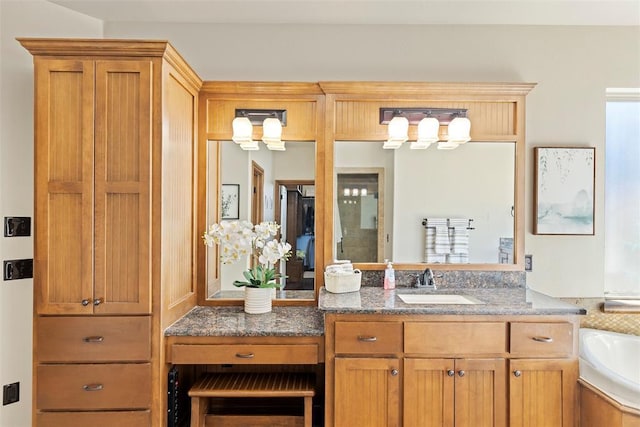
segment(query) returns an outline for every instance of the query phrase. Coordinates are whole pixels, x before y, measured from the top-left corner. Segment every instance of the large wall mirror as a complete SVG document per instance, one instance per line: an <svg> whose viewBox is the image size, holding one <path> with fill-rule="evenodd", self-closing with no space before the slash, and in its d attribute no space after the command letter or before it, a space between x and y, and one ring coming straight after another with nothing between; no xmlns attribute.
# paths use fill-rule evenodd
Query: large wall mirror
<svg viewBox="0 0 640 427"><path fill-rule="evenodd" d="M280 271L286 278L282 279L283 288L275 295L281 299L315 299L315 293L315 142L286 141L286 151L272 151L265 148L255 151L243 151L239 145L231 141L207 141L208 164L217 166L208 168L207 224L221 221L246 220L255 224L265 221L274 221L281 225L279 237L292 245L292 257L280 265ZM219 265L219 274L215 275L217 259L214 251L209 251L207 283L207 298L215 300L243 299L244 289L233 286L233 280L244 280L242 273L249 267L250 259L245 257L234 263Z"/></svg>
<svg viewBox="0 0 640 427"><path fill-rule="evenodd" d="M316 274L324 268L324 236L318 234L323 228L324 162L323 139L324 95L317 83L289 82L234 82L205 81L200 93L199 114L200 139L198 154L198 229L201 234L212 224L226 221L245 220L255 224L265 221L276 221L280 227L277 239L287 241L292 247L290 260L277 263L276 268L285 278L279 279L283 289L275 291L274 304L311 305L316 301L318 287ZM243 272L250 268L252 260L248 256L230 263L221 263L218 246L206 247L199 238L198 279L198 303L204 305L240 305L244 297L244 288L232 285L235 280L244 281ZM281 140L284 145L263 142L267 118L277 118L281 126ZM234 132L234 120L239 117L249 118L251 136L241 140ZM254 142L244 145L234 142L234 138L240 142L250 140Z"/></svg>
<svg viewBox="0 0 640 427"><path fill-rule="evenodd" d="M334 207L334 257L358 263L380 263L387 259L406 264L513 264L515 176L515 142L468 142L453 150L439 150L434 146L424 150L411 150L407 144L397 150L384 150L381 142L351 141L339 141L334 143L334 189L336 196ZM437 231L438 245L434 245Z"/></svg>
<svg viewBox="0 0 640 427"><path fill-rule="evenodd" d="M327 97L327 128L332 130L329 146L332 178L326 198L326 222L333 224L325 232L327 258L348 259L364 270L382 270L389 259L400 270L414 270L429 267L453 270L519 271L524 269L524 241L525 97L536 84L520 83L335 82L320 82ZM471 123L470 140L454 149L439 149L437 142L425 149L411 149L411 141L417 141L419 123L423 117L437 117L437 141L448 141L451 111L466 117ZM409 128L402 144L390 139L389 124L396 114L408 118Z"/></svg>

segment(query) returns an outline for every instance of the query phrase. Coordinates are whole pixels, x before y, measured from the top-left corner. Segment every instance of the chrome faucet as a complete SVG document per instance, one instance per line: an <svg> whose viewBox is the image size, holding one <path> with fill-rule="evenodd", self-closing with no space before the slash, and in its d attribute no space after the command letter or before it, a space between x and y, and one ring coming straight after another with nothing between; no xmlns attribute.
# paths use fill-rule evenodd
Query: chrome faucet
<svg viewBox="0 0 640 427"><path fill-rule="evenodd" d="M433 290L437 289L433 272L430 268L426 268L425 271L417 275L416 287L421 288L428 288Z"/></svg>

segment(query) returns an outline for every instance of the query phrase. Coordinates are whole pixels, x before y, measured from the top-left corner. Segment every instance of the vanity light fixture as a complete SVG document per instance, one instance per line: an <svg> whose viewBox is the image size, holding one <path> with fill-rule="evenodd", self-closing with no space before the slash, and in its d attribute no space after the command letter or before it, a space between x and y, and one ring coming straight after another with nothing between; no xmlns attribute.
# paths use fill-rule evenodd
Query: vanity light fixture
<svg viewBox="0 0 640 427"><path fill-rule="evenodd" d="M439 141L439 127L443 125L448 125L448 139L445 143L439 142L438 149L451 149L470 140L470 120L466 117L468 109L420 108L380 108L379 124L388 124L389 139L384 143L383 148L388 149L398 149L408 138L408 125L418 125L418 139L411 142L410 149L426 149L433 143Z"/></svg>
<svg viewBox="0 0 640 427"><path fill-rule="evenodd" d="M232 123L233 131L232 140L238 144L244 150L259 150L258 142L252 140L253 128L254 125L263 127L263 134L262 141L266 144L268 149L276 151L285 151L285 145L281 138L282 132L282 126L286 126L286 110L239 109L235 109L235 117Z"/></svg>
<svg viewBox="0 0 640 427"><path fill-rule="evenodd" d="M368 192L367 188L360 188L362 189L354 188L344 188L343 191L343 195L346 197L354 196L355 197L359 196L363 197L367 196Z"/></svg>
<svg viewBox="0 0 640 427"><path fill-rule="evenodd" d="M409 122L407 118L401 115L401 112L397 111L388 123L388 140L384 142L383 149L396 149L400 147L404 142L408 140L408 134Z"/></svg>

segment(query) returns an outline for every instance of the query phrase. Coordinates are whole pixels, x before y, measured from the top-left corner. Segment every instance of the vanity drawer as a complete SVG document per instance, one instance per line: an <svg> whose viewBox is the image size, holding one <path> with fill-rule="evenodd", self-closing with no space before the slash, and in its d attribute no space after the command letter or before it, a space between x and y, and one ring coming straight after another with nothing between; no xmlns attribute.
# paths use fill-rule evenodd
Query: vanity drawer
<svg viewBox="0 0 640 427"><path fill-rule="evenodd" d="M144 364L90 364L68 365L37 365L37 379L38 377L36 404L38 410L92 410L115 409L149 409L151 402L151 370L149 362Z"/></svg>
<svg viewBox="0 0 640 427"><path fill-rule="evenodd" d="M511 341L510 350L512 356L559 357L564 357L571 356L573 352L573 325L570 323L525 323L511 322L510 343Z"/></svg>
<svg viewBox="0 0 640 427"><path fill-rule="evenodd" d="M59 427L80 426L103 427L134 427L151 426L151 420L150 411L133 411L99 412L95 411L87 412L43 412L36 414L36 425L40 427Z"/></svg>
<svg viewBox="0 0 640 427"><path fill-rule="evenodd" d="M484 322L472 323L450 322L406 322L404 327L405 343L404 352L409 353L417 353L432 356L449 357L459 355L504 355L507 351L507 325L503 322Z"/></svg>
<svg viewBox="0 0 640 427"><path fill-rule="evenodd" d="M275 344L271 345L255 344L236 345L172 344L169 357L171 363L180 364L318 364L318 346L314 344Z"/></svg>
<svg viewBox="0 0 640 427"><path fill-rule="evenodd" d="M37 336L36 341L38 362L96 362L119 361L150 361L150 320L149 316L139 317L94 317L39 317L37 324Z"/></svg>
<svg viewBox="0 0 640 427"><path fill-rule="evenodd" d="M384 354L397 353L402 351L402 322L346 322L340 321L335 323L335 353L348 354Z"/></svg>

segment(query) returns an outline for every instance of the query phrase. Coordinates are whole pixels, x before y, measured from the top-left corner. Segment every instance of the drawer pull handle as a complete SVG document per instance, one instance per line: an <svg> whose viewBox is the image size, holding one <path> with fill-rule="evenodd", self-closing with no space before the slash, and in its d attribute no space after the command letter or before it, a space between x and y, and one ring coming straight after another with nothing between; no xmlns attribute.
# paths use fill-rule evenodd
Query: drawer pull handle
<svg viewBox="0 0 640 427"><path fill-rule="evenodd" d="M83 338L83 341L87 343L100 343L104 341L104 337L102 336L89 336Z"/></svg>
<svg viewBox="0 0 640 427"><path fill-rule="evenodd" d="M551 343L553 342L553 338L549 337L539 336L534 336L532 339L535 341L545 343Z"/></svg>
<svg viewBox="0 0 640 427"><path fill-rule="evenodd" d="M449 377L453 377L455 375L455 371L453 370L449 370L448 369L447 374Z"/></svg>
<svg viewBox="0 0 640 427"><path fill-rule="evenodd" d="M246 359L250 359L254 357L254 353L236 353L236 357L239 358Z"/></svg>
<svg viewBox="0 0 640 427"><path fill-rule="evenodd" d="M400 372L396 369L392 369L391 371L391 375L393 376L397 376L399 373Z"/></svg>
<svg viewBox="0 0 640 427"><path fill-rule="evenodd" d="M358 336L358 340L362 342L375 342L377 341L377 337L375 336Z"/></svg>
<svg viewBox="0 0 640 427"><path fill-rule="evenodd" d="M86 384L88 385L83 385L83 389L90 392L93 391L99 391L103 390L103 385L101 384Z"/></svg>
<svg viewBox="0 0 640 427"><path fill-rule="evenodd" d="M464 370L460 370L458 373L458 374L460 377L464 377L466 373Z"/></svg>
<svg viewBox="0 0 640 427"><path fill-rule="evenodd" d="M513 373L515 377L520 377L522 373L521 372L520 370L515 370Z"/></svg>

